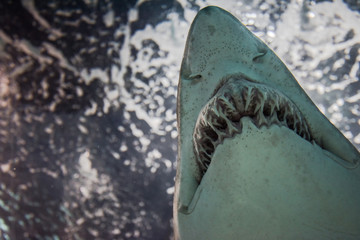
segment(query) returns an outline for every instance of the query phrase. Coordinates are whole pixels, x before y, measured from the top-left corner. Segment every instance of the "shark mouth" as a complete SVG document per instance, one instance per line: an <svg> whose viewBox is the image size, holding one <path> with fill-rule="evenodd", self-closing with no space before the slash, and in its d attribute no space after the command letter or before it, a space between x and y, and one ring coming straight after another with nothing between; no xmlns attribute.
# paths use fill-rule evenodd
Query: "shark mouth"
<svg viewBox="0 0 360 240"><path fill-rule="evenodd" d="M223 142L225 138L230 138L242 132L242 127L241 118L246 117L250 118L255 126L259 128L263 126L269 127L274 124L289 128L301 137L311 142L312 138L309 127L303 115L294 103L286 96L277 90L266 85L257 83L241 75L235 75L224 78L214 92L210 99L200 112L194 129L193 138L195 157L200 170L201 178L205 173L210 165L212 156L217 146Z"/></svg>

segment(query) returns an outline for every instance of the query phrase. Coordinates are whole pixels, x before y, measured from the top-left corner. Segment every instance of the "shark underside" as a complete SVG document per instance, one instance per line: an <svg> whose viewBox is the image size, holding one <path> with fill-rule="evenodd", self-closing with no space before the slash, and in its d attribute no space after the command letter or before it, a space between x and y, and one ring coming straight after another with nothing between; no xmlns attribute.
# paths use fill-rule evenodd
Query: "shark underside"
<svg viewBox="0 0 360 240"><path fill-rule="evenodd" d="M174 224L176 239L356 239L360 239L360 156L356 148L340 133L316 107L280 59L231 14L217 7L208 7L201 10L193 21L186 44L180 75L177 110L179 135L179 150L174 201Z"/></svg>

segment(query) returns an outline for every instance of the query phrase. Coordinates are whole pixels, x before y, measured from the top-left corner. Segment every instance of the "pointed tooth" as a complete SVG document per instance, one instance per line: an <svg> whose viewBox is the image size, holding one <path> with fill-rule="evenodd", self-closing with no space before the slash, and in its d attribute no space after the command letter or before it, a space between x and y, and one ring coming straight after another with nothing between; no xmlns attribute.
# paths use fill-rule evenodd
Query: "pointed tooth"
<svg viewBox="0 0 360 240"><path fill-rule="evenodd" d="M249 88L248 88L246 92L246 94L244 98L246 102L245 107L245 111L248 111L250 103L251 103L252 98L251 91L253 89Z"/></svg>

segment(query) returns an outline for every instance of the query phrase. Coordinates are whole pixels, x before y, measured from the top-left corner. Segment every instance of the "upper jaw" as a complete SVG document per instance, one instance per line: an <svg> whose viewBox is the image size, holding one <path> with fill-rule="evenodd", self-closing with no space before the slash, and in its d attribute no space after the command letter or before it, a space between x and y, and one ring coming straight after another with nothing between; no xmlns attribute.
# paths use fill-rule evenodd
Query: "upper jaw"
<svg viewBox="0 0 360 240"><path fill-rule="evenodd" d="M224 76L240 73L250 79L278 90L288 97L299 109L308 123L312 136L317 144L336 158L355 165L360 159L360 155L356 148L335 128L317 108L299 85L291 73L276 55L260 40L256 37L243 25L237 19L227 12L217 7L208 7L201 10L196 17L189 32L180 73L180 81L178 91L178 116L179 138L179 153L178 176L180 186L177 186L177 194L181 203L186 205L191 199L198 185L196 178L200 175L195 163L192 138L197 119L200 112L210 98L214 90Z"/></svg>

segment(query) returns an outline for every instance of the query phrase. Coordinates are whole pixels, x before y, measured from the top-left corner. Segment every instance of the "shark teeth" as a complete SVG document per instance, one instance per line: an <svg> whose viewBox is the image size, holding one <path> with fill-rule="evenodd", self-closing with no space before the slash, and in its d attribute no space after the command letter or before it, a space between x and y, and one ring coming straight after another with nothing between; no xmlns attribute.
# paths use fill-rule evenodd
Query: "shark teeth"
<svg viewBox="0 0 360 240"><path fill-rule="evenodd" d="M242 132L241 118L245 117L249 117L258 128L264 126L269 127L274 124L287 127L292 130L301 137L311 142L312 139L308 125L305 119L297 107L290 99L280 92L266 85L256 83L242 76L232 76L223 81L221 86L219 86L213 96L202 109L198 117L195 127L193 135L194 150L198 165L203 176L211 163L211 159L216 147L223 142L225 138L230 138Z"/></svg>

